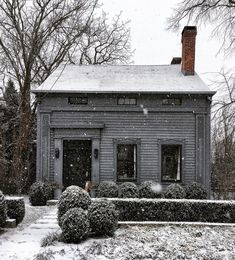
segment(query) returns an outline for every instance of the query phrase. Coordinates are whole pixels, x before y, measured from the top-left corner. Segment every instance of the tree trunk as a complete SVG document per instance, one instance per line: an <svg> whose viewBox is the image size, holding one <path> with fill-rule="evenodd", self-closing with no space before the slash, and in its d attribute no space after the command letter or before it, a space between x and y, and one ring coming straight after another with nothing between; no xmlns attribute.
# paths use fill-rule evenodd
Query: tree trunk
<svg viewBox="0 0 235 260"><path fill-rule="evenodd" d="M30 152L32 125L31 115L30 96L30 76L25 81L21 93L19 111L19 132L16 138L16 147L14 153L13 160L14 178L17 191L18 194L21 194L27 182L29 174L29 168L30 161L29 163Z"/></svg>

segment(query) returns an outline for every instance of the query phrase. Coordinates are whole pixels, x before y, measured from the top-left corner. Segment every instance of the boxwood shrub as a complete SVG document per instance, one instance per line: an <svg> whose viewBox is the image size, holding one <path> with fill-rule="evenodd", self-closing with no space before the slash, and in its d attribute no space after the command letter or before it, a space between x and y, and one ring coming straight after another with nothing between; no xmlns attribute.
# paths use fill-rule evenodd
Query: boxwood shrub
<svg viewBox="0 0 235 260"><path fill-rule="evenodd" d="M0 192L0 227L4 227L7 217L6 203L5 198L1 190Z"/></svg>
<svg viewBox="0 0 235 260"><path fill-rule="evenodd" d="M86 238L89 232L89 221L87 211L86 211L81 208L71 208L73 209L69 209L62 217L61 220L62 238L64 242L73 243L79 243L82 239Z"/></svg>
<svg viewBox="0 0 235 260"><path fill-rule="evenodd" d="M104 235L113 236L114 233L117 228L118 224L118 211L116 211L115 206L112 202L106 200L100 201L102 200L95 201L94 199L88 209L88 216L92 233L96 235Z"/></svg>
<svg viewBox="0 0 235 260"><path fill-rule="evenodd" d="M22 197L6 197L7 211L7 216L12 219L16 219L17 226L22 221L25 215L25 207L24 198Z"/></svg>
<svg viewBox="0 0 235 260"><path fill-rule="evenodd" d="M42 206L46 205L47 201L53 198L53 189L52 185L48 182L43 182L40 181L33 183L30 188L29 195L29 199L32 206Z"/></svg>
<svg viewBox="0 0 235 260"><path fill-rule="evenodd" d="M159 183L152 181L145 181L139 185L139 197L142 198L160 198L161 196L162 187L161 186Z"/></svg>
<svg viewBox="0 0 235 260"><path fill-rule="evenodd" d="M174 183L170 185L166 188L166 189L164 193L164 198L173 199L183 199L187 196L186 195L184 188L181 185Z"/></svg>
<svg viewBox="0 0 235 260"><path fill-rule="evenodd" d="M235 223L235 201L224 201L202 200L186 200L164 199L108 199L115 204L116 208L119 212L119 221L169 221L206 222Z"/></svg>
<svg viewBox="0 0 235 260"><path fill-rule="evenodd" d="M192 182L191 184L188 184L184 187L185 191L187 200L188 199L205 199L207 198L207 194L206 190L201 184L196 182Z"/></svg>
<svg viewBox="0 0 235 260"><path fill-rule="evenodd" d="M97 197L102 197L113 198L118 197L118 186L115 182L111 181L104 181L100 183L97 190Z"/></svg>
<svg viewBox="0 0 235 260"><path fill-rule="evenodd" d="M69 209L74 208L81 208L85 210L87 210L89 206L91 203L91 199L88 193L83 189L77 186L73 186L75 185L67 187L67 188L62 194L59 201L58 206L58 222L61 227L61 218Z"/></svg>
<svg viewBox="0 0 235 260"><path fill-rule="evenodd" d="M121 198L138 198L139 196L139 190L136 184L135 184L131 182L125 182L119 185L118 197L119 196Z"/></svg>

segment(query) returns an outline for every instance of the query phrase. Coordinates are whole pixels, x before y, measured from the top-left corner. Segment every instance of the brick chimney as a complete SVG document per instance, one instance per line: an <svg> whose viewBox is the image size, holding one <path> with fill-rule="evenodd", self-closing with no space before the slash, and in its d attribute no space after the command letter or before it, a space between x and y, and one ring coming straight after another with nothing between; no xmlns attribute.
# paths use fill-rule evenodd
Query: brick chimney
<svg viewBox="0 0 235 260"><path fill-rule="evenodd" d="M182 41L181 39L182 45L182 63L181 70L182 72L185 76L190 75L194 75L195 61L195 42L196 38L197 30L196 26L185 26L182 32Z"/></svg>

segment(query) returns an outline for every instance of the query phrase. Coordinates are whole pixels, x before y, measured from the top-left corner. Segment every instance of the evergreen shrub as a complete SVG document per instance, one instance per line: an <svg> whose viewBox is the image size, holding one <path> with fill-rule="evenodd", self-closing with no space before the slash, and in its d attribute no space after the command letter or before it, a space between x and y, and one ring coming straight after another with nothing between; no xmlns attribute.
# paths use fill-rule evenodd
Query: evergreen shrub
<svg viewBox="0 0 235 260"><path fill-rule="evenodd" d="M74 208L81 208L86 211L91 203L91 199L88 193L83 189L78 186L74 186L74 185L66 188L66 189L62 194L59 200L58 207L58 222L61 227L61 219L62 217L69 209Z"/></svg>
<svg viewBox="0 0 235 260"><path fill-rule="evenodd" d="M46 205L47 201L53 198L53 189L51 183L39 181L32 184L29 191L29 200L32 206L42 206Z"/></svg>
<svg viewBox="0 0 235 260"><path fill-rule="evenodd" d="M170 199L183 199L187 196L186 195L184 188L181 185L177 184L174 183L174 184L169 185L166 189L164 193L164 197Z"/></svg>
<svg viewBox="0 0 235 260"><path fill-rule="evenodd" d="M115 182L111 181L104 181L100 183L97 190L97 197L102 197L113 198L118 197L118 186Z"/></svg>
<svg viewBox="0 0 235 260"><path fill-rule="evenodd" d="M62 239L64 242L71 243L79 243L82 239L86 238L89 232L89 221L87 211L86 211L81 208L73 208L71 209L70 209L63 215L61 219Z"/></svg>
<svg viewBox="0 0 235 260"><path fill-rule="evenodd" d="M18 225L23 219L25 215L25 207L24 198L22 197L6 197L7 211L7 216L12 219L16 219L16 224Z"/></svg>
<svg viewBox="0 0 235 260"><path fill-rule="evenodd" d="M205 188L199 183L195 182L191 182L193 183L187 185L184 187L186 195L186 198L189 199L206 199L207 197L207 192Z"/></svg>
<svg viewBox="0 0 235 260"><path fill-rule="evenodd" d="M118 197L119 196L121 198L138 198L139 196L139 190L136 184L135 184L131 182L125 182L119 185Z"/></svg>
<svg viewBox="0 0 235 260"><path fill-rule="evenodd" d="M161 196L162 188L160 184L156 182L152 181L145 181L139 185L139 197L142 198L160 198Z"/></svg>
<svg viewBox="0 0 235 260"><path fill-rule="evenodd" d="M91 231L96 235L105 235L112 236L117 228L118 226L118 213L115 208L115 206L112 202L105 200L101 201L92 201L91 205L89 207L88 212L88 216L90 223Z"/></svg>
<svg viewBox="0 0 235 260"><path fill-rule="evenodd" d="M5 198L1 190L0 192L0 227L4 227L7 217L7 211Z"/></svg>

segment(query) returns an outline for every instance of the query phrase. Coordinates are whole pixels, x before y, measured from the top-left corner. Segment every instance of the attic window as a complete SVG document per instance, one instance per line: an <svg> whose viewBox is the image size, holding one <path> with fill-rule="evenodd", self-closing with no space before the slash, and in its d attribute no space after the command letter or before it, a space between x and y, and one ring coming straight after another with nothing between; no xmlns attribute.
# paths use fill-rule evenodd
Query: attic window
<svg viewBox="0 0 235 260"><path fill-rule="evenodd" d="M178 106L182 104L182 99L180 98L163 98L162 101L162 105L172 106L176 106L174 105Z"/></svg>
<svg viewBox="0 0 235 260"><path fill-rule="evenodd" d="M132 97L118 97L117 103L119 104L117 105L136 105L137 103L137 99Z"/></svg>
<svg viewBox="0 0 235 260"><path fill-rule="evenodd" d="M87 105L88 103L88 97L84 95L82 96L68 97L68 103L74 105Z"/></svg>

